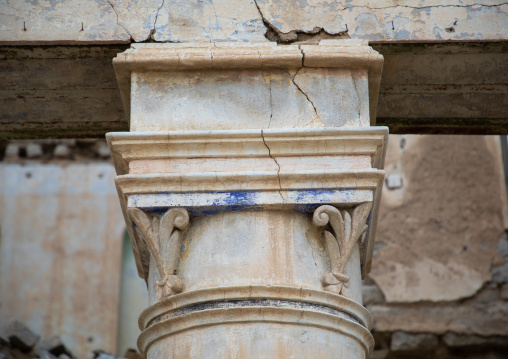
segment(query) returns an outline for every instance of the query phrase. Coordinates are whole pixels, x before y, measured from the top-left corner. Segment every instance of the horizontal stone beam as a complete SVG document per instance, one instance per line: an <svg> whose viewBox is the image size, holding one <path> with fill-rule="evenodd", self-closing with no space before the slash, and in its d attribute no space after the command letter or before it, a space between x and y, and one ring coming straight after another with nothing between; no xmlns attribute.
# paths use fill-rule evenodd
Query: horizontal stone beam
<svg viewBox="0 0 508 359"><path fill-rule="evenodd" d="M377 124L390 127L390 133L494 134L508 134L508 42L387 43L371 42L371 46L385 57L377 113ZM62 46L0 46L0 76L2 80L0 95L0 139L103 137L106 132L129 130L112 64L112 58L127 49L128 45L112 45Z"/></svg>
<svg viewBox="0 0 508 359"><path fill-rule="evenodd" d="M2 0L0 4L0 44L39 45L46 43L73 44L99 44L140 42L150 40L159 42L230 41L254 42L273 41L284 42L300 40L316 34L326 37L346 35L354 39L385 41L497 40L508 39L506 24L508 19L508 5L505 1L449 0L445 1L403 2L396 0L365 0L345 2L336 0L315 3L295 0L280 1L276 0L218 0L214 1L148 0L121 1L117 0L98 0L90 2L76 0L54 3Z"/></svg>

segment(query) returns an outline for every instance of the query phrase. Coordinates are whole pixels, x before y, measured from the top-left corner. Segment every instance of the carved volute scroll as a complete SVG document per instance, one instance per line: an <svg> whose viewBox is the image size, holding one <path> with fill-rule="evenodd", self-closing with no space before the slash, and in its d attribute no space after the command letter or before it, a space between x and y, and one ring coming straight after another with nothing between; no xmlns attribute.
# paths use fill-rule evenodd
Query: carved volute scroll
<svg viewBox="0 0 508 359"><path fill-rule="evenodd" d="M331 272L325 274L322 279L324 289L341 295L343 287L349 287L349 277L344 272L346 264L357 242L365 236L367 227L366 221L372 206L372 202L367 202L359 205L352 210L341 210L329 205L323 205L316 209L313 216L313 221L316 226L325 226L329 224L328 228L324 230L324 241L326 250L329 256L331 267ZM327 229L332 229L332 233Z"/></svg>
<svg viewBox="0 0 508 359"><path fill-rule="evenodd" d="M157 291L158 299L160 300L181 292L184 286L183 279L177 275L177 270L182 238L182 231L188 227L189 221L189 215L186 209L180 208L173 208L168 210L162 217L156 216L151 217L143 211L137 208L130 208L128 211L129 216L136 226L138 233L143 239L147 245L148 249L156 264L161 280L157 282Z"/></svg>

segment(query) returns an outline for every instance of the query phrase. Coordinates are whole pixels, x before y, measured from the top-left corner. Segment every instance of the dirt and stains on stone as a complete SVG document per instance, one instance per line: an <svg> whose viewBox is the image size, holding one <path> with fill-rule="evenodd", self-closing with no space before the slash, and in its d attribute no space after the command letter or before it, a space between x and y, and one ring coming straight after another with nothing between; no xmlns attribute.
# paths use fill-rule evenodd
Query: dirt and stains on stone
<svg viewBox="0 0 508 359"><path fill-rule="evenodd" d="M506 39L508 35L502 25L508 20L508 3L499 1L481 5L473 1L454 1L443 4L437 1L415 6L400 3L396 1L362 1L351 3L334 0L327 2L304 1L244 0L232 2L228 0L200 1L166 0L96 0L85 3L77 0L55 3L49 6L4 0L0 16L1 23L0 42L7 43L24 44L48 42L58 43L110 43L156 41L161 42L212 41L242 41L261 42L266 40L285 42L303 41L302 36L349 36L353 38L373 40L495 40Z"/></svg>

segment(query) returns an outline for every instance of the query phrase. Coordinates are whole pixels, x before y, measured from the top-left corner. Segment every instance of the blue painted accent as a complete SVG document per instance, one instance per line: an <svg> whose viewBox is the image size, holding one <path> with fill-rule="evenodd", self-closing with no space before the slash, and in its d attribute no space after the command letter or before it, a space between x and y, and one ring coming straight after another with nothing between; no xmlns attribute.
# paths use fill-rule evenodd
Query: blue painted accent
<svg viewBox="0 0 508 359"><path fill-rule="evenodd" d="M297 193L296 199L296 203L312 201L318 203L328 203L326 200L327 196L330 196L337 192L346 195L347 200L351 200L355 189L349 188L343 189L320 189L306 190L304 191L300 190L292 191L288 191L288 193Z"/></svg>
<svg viewBox="0 0 508 359"><path fill-rule="evenodd" d="M193 206L191 205L178 205L176 202L172 207L182 207L188 210L190 215L194 217L200 217L225 212L251 210L260 210L272 208L275 205L259 205L259 192L239 192L216 191L212 192L203 192L203 195L211 196L217 196L210 205ZM317 207L324 204L330 203L329 198L335 194L340 193L345 195L347 201L352 199L355 191L352 187L343 189L322 189L285 191L291 199L288 205L292 205L295 212L306 214L314 212ZM171 207L165 206L155 207L146 208L147 211L162 215ZM171 197L172 193L164 192L166 193L149 194L158 197ZM189 193L188 197L199 195L195 193ZM134 197L133 204L137 206L137 201ZM178 193L179 197L186 194Z"/></svg>
<svg viewBox="0 0 508 359"><path fill-rule="evenodd" d="M265 208L265 207L258 205L224 205L202 206L201 207L195 206L188 207L186 206L181 206L181 208L185 208L189 213L191 217L199 217L211 215L223 212L230 212L248 210L261 210ZM149 212L162 215L171 207L153 207L145 209Z"/></svg>

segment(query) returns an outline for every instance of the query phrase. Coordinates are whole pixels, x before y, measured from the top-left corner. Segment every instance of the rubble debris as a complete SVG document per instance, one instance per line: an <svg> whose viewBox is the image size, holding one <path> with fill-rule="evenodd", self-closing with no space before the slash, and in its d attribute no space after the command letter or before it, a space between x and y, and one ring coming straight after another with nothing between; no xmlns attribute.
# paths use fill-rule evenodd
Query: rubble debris
<svg viewBox="0 0 508 359"><path fill-rule="evenodd" d="M67 139L49 140L40 140L19 140L5 141L5 146L0 146L0 161L15 162L30 160L30 161L67 160L104 161L110 159L111 155L105 139L87 139L71 140Z"/></svg>
<svg viewBox="0 0 508 359"><path fill-rule="evenodd" d="M63 354L68 355L66 356L72 357L72 354L69 349L65 346L60 337L55 335L40 341L37 344L34 351L40 354L41 351L46 351L50 353L56 357L58 357Z"/></svg>
<svg viewBox="0 0 508 359"><path fill-rule="evenodd" d="M19 349L24 352L29 352L36 344L40 337L34 333L27 327L22 323L16 320L13 320L6 326L4 330L9 339L10 345L14 347Z"/></svg>
<svg viewBox="0 0 508 359"><path fill-rule="evenodd" d="M41 145L37 143L31 143L26 146L26 155L28 158L32 158L41 157L43 154L43 150Z"/></svg>

